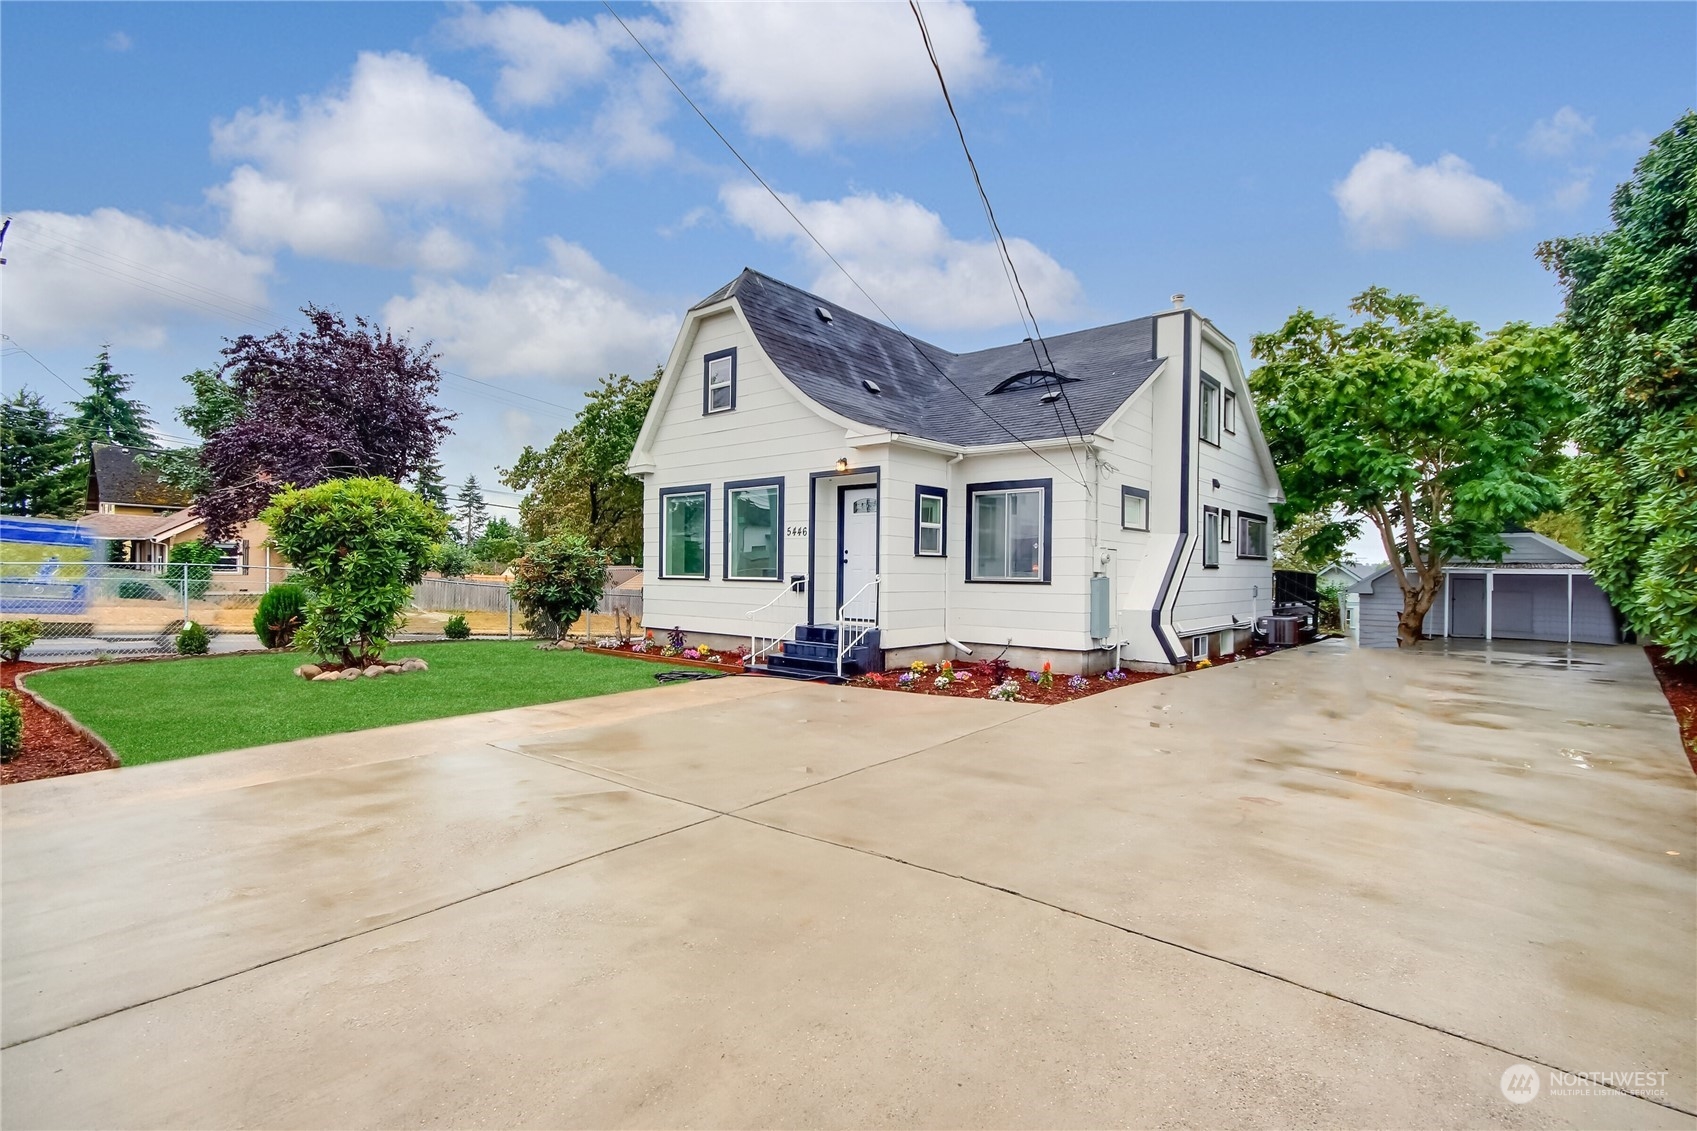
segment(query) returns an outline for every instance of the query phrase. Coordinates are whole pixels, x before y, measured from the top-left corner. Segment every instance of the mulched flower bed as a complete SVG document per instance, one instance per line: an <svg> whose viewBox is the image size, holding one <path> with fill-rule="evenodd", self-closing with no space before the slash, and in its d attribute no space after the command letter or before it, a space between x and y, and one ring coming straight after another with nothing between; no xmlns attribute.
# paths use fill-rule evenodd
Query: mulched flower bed
<svg viewBox="0 0 1697 1131"><path fill-rule="evenodd" d="M988 662L957 664L953 665L954 679L943 687L935 686L941 670L935 665L930 665L922 675L902 668L856 677L849 684L908 693L979 699L988 698L997 681ZM1162 677L1166 673L1125 671L1115 680L1104 675L1083 676L1052 674L1050 686L1044 687L1029 669L1009 665L1005 678L1014 681L1018 688L1016 701L1048 705L1062 703L1121 687ZM913 675L911 680L903 682L903 675Z"/></svg>
<svg viewBox="0 0 1697 1131"><path fill-rule="evenodd" d="M588 652L632 658L654 663L691 668L703 668L738 675L745 670L739 653L707 653L708 657L717 655L717 659L703 659L699 651L694 659L683 655L666 655L654 648L639 650L628 644L620 646L584 645L581 650Z"/></svg>
<svg viewBox="0 0 1697 1131"><path fill-rule="evenodd" d="M24 719L22 747L14 758L0 767L0 782L5 784L113 768L117 763L95 742L75 729L56 713L44 708L21 690L18 695ZM13 690L18 676L59 665L19 661L0 663L0 686Z"/></svg>
<svg viewBox="0 0 1697 1131"><path fill-rule="evenodd" d="M1686 754L1694 772L1697 772L1697 664L1677 664L1668 659L1664 649L1659 646L1647 646L1646 651L1678 723Z"/></svg>

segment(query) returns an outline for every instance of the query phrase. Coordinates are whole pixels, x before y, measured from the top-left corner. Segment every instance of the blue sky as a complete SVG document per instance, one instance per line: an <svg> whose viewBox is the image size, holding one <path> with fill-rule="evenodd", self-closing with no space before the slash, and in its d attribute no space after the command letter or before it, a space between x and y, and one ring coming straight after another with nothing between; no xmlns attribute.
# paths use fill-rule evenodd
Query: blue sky
<svg viewBox="0 0 1697 1131"><path fill-rule="evenodd" d="M297 307L311 301L436 340L446 369L499 387L448 377L441 399L461 415L444 455L450 477L494 481L524 442L546 442L599 374L647 371L663 359L683 309L750 265L857 306L852 290L801 239L599 7L388 4L7 4L0 13L0 205L14 220L0 294L0 383L71 396L28 352L73 385L105 341L172 437L183 372L215 363L225 335L298 323ZM1697 6L1686 4L928 4L924 7L992 199L1046 333L1147 314L1181 291L1242 347L1301 305L1336 311L1368 284L1415 291L1485 325L1555 316L1559 296L1531 253L1539 238L1605 227L1608 195L1652 137L1695 101ZM975 348L1022 336L972 186L906 5L619 5L618 9L729 136L908 330L948 346Z"/></svg>

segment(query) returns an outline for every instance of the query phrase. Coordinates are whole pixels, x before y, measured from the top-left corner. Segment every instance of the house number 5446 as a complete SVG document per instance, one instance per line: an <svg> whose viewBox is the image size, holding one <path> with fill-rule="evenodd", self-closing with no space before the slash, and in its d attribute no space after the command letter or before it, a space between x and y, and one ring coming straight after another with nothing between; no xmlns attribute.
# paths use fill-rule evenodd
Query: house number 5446
<svg viewBox="0 0 1697 1131"><path fill-rule="evenodd" d="M786 527L786 534L790 536L804 536L808 533L808 528L806 524L791 524Z"/></svg>

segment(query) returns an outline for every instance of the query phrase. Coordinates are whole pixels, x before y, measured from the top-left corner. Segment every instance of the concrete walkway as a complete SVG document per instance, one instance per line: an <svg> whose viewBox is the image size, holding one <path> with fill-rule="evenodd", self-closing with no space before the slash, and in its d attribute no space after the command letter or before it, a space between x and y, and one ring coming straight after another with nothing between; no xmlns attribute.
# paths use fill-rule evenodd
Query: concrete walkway
<svg viewBox="0 0 1697 1131"><path fill-rule="evenodd" d="M1697 787L1643 653L1629 648L1361 652L1333 643L1045 708L754 680L725 680L340 736L5 788L0 935L0 1119L7 1128L79 1126L1407 1126L1697 1126ZM1516 1061L1538 1072L1540 1097L1512 1105L1498 1085ZM1659 1074L1587 1089L1550 1072Z"/></svg>

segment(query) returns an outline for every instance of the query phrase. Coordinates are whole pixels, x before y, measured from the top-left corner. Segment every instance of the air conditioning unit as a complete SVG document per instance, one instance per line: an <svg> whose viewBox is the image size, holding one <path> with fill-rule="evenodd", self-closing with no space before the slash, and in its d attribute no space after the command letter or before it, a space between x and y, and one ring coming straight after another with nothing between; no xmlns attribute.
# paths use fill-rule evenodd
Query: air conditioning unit
<svg viewBox="0 0 1697 1131"><path fill-rule="evenodd" d="M1270 644L1280 647L1294 646L1299 643L1302 618L1295 616L1274 616L1266 619L1268 623L1267 634Z"/></svg>

